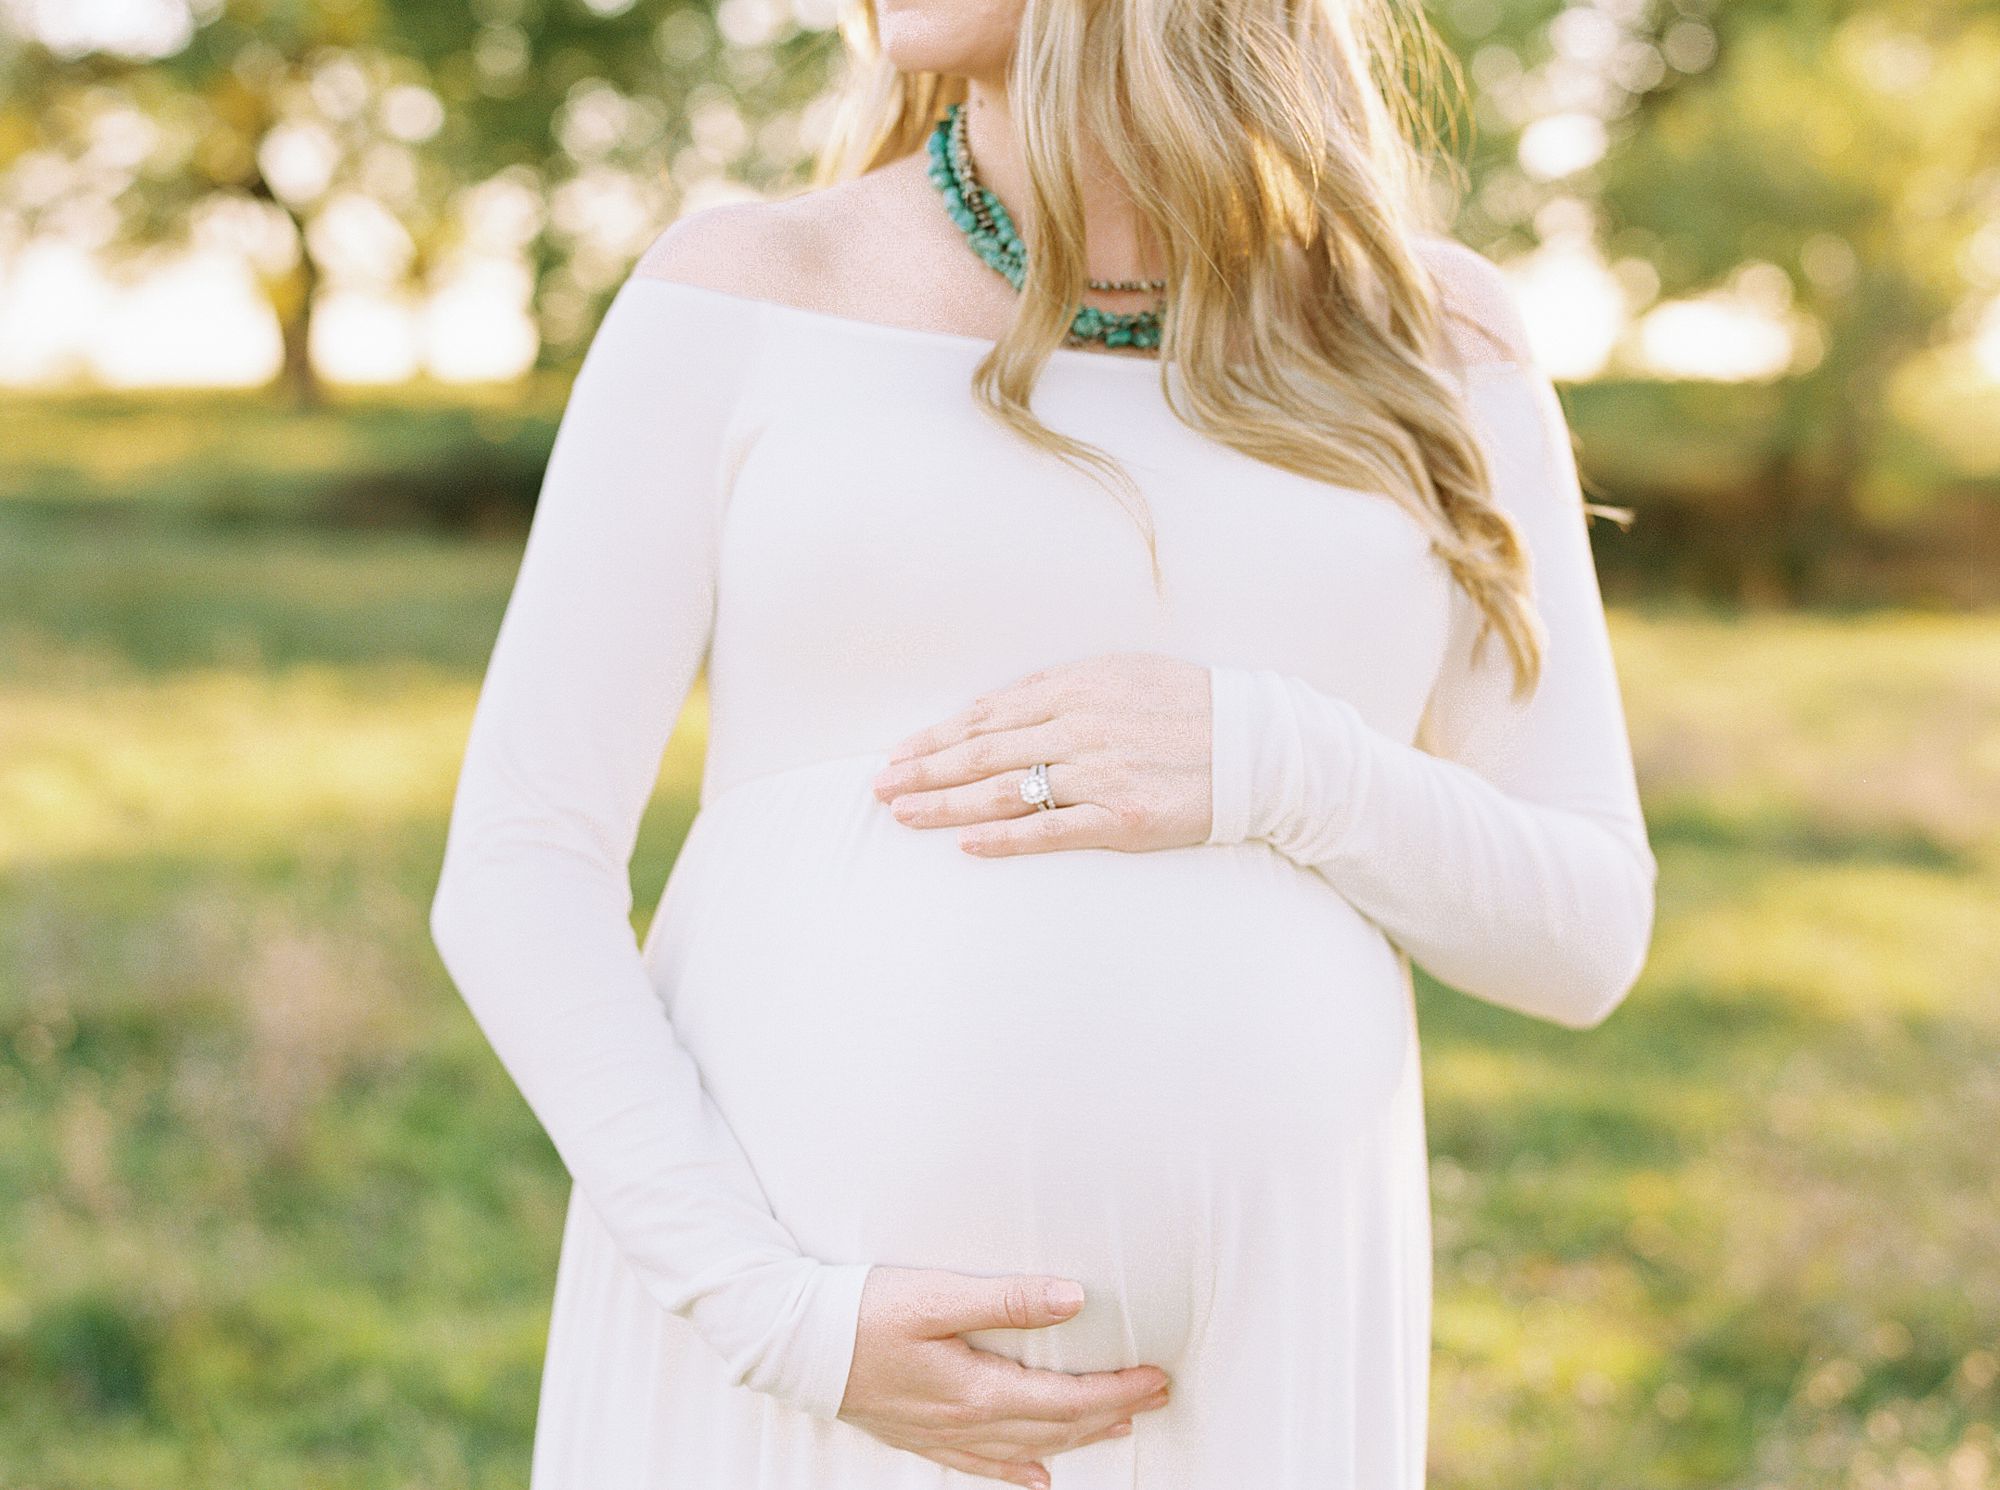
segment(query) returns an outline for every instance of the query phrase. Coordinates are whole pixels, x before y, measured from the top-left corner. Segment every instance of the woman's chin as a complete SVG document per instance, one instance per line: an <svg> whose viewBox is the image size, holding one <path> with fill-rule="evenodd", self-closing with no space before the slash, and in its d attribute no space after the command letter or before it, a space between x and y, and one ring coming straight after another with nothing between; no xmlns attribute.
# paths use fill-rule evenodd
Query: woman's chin
<svg viewBox="0 0 2000 1490"><path fill-rule="evenodd" d="M962 19L939 13L939 7L925 0L905 4L903 0L884 0L878 5L876 24L882 55L896 70L906 73L933 73L950 77L1004 78L1011 38L997 35L990 41L968 34Z"/></svg>

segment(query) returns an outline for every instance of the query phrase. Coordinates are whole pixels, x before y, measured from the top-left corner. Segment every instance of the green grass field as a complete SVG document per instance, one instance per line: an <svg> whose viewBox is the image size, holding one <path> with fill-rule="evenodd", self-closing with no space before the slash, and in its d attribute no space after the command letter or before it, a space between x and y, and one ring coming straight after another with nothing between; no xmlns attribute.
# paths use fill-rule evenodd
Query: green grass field
<svg viewBox="0 0 2000 1490"><path fill-rule="evenodd" d="M11 1490L430 1490L523 1485L566 1176L435 960L424 922L468 713L518 555L516 543L68 513L23 502L0 515L0 1484ZM1440 1490L1977 1490L2000 1485L2000 1160L2000 617L1732 617L1619 611L1613 619L1663 880L1654 958L1630 1001L1597 1031L1567 1032L1428 986L1422 1006L1438 1232L1432 1483ZM653 904L692 811L703 721L699 692L673 748L635 868L639 906Z"/></svg>

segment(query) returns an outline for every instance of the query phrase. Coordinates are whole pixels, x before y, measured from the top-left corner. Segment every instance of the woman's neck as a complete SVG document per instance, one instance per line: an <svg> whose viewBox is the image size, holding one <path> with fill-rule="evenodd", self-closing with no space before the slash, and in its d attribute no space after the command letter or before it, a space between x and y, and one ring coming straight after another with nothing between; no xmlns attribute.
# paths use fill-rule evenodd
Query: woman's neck
<svg viewBox="0 0 2000 1490"><path fill-rule="evenodd" d="M1077 173L1083 211L1087 277L1110 280L1160 278L1165 272L1163 261L1147 249L1143 222L1119 178L1115 176L1092 141L1078 135ZM1017 145L1015 127L1004 83L968 78L965 108L967 141L978 183L1000 199L1025 239L1032 241L1034 213L1025 161ZM1122 310L1128 297L1137 305L1150 302L1150 294L1118 292L1109 308ZM1103 300L1108 292L1092 292L1092 300Z"/></svg>

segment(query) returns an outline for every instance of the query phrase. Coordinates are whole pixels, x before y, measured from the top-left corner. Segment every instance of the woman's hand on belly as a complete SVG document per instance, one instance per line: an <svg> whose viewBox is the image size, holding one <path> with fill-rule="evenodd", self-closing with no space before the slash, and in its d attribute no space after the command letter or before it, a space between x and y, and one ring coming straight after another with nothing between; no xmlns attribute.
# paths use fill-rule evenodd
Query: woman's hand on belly
<svg viewBox="0 0 2000 1490"><path fill-rule="evenodd" d="M1211 704L1208 668L1167 654L1122 651L1043 669L975 699L966 709L907 737L891 749L891 759L875 780L875 791L901 821L916 827L960 826L959 843L968 852L993 855L1088 847L1143 851L1202 844L1211 828ZM1042 809L1021 798L1021 783L1036 763L1045 763L1054 806Z"/></svg>
<svg viewBox="0 0 2000 1490"><path fill-rule="evenodd" d="M1128 1431L1133 1414L1165 1405L1169 1377L1157 1366L1141 1365L1114 1371L1070 1373L1032 1368L958 1338L964 1331L1046 1327L1074 1316L1077 1304L1054 1304L1050 1288L1070 1281L1036 1275L994 1277L878 1265L866 1277L853 1362L839 1416L889 1444L964 1472L1046 1490L1050 1477L1039 1459Z"/></svg>

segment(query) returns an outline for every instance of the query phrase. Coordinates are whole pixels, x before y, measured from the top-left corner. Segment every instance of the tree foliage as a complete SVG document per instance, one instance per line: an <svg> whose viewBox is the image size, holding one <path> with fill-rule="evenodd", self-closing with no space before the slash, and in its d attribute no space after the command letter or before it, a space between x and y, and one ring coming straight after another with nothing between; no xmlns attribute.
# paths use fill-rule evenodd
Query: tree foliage
<svg viewBox="0 0 2000 1490"><path fill-rule="evenodd" d="M1465 170L1460 235L1503 260L1558 240L1589 240L1616 268L1635 317L1663 301L1720 293L1757 300L1792 326L1797 354L1782 377L1744 397L1761 412L1748 438L1730 420L1706 420L1680 441L1727 481L1688 483L1701 460L1648 464L1635 453L1657 446L1634 422L1608 433L1624 452L1619 499L1682 515L1687 538L1735 555L1748 588L1803 595L1829 550L1864 532L1918 483L1962 478L1912 462L1887 389L1941 345L1965 342L2000 291L2000 5L1988 0L1438 0L1427 8L1470 90L1453 142ZM699 192L783 189L804 182L814 107L839 60L830 14L805 20L782 0L469 0L193 0L185 33L141 55L17 34L0 39L0 242L48 231L133 253L194 238L248 251L284 330L286 381L312 398L311 310L331 281L359 274L418 293L438 287L482 251L523 266L547 361L569 359L645 240ZM1641 395L1597 401L1638 421ZM1666 420L1713 400L1652 404Z"/></svg>
<svg viewBox="0 0 2000 1490"><path fill-rule="evenodd" d="M484 0L465 7L420 0L223 0L199 8L186 41L162 57L92 49L60 54L38 37L7 36L0 64L12 86L0 115L0 194L16 236L59 231L92 247L135 252L200 236L250 248L285 334L287 382L306 400L316 393L309 348L311 309L346 240L360 239L375 282L432 287L484 231L529 265L545 342L555 356L571 349L645 234L672 213L682 191L729 174L753 186L799 164L798 110L823 87L830 37L764 13L735 21L733 41L708 6Z"/></svg>

